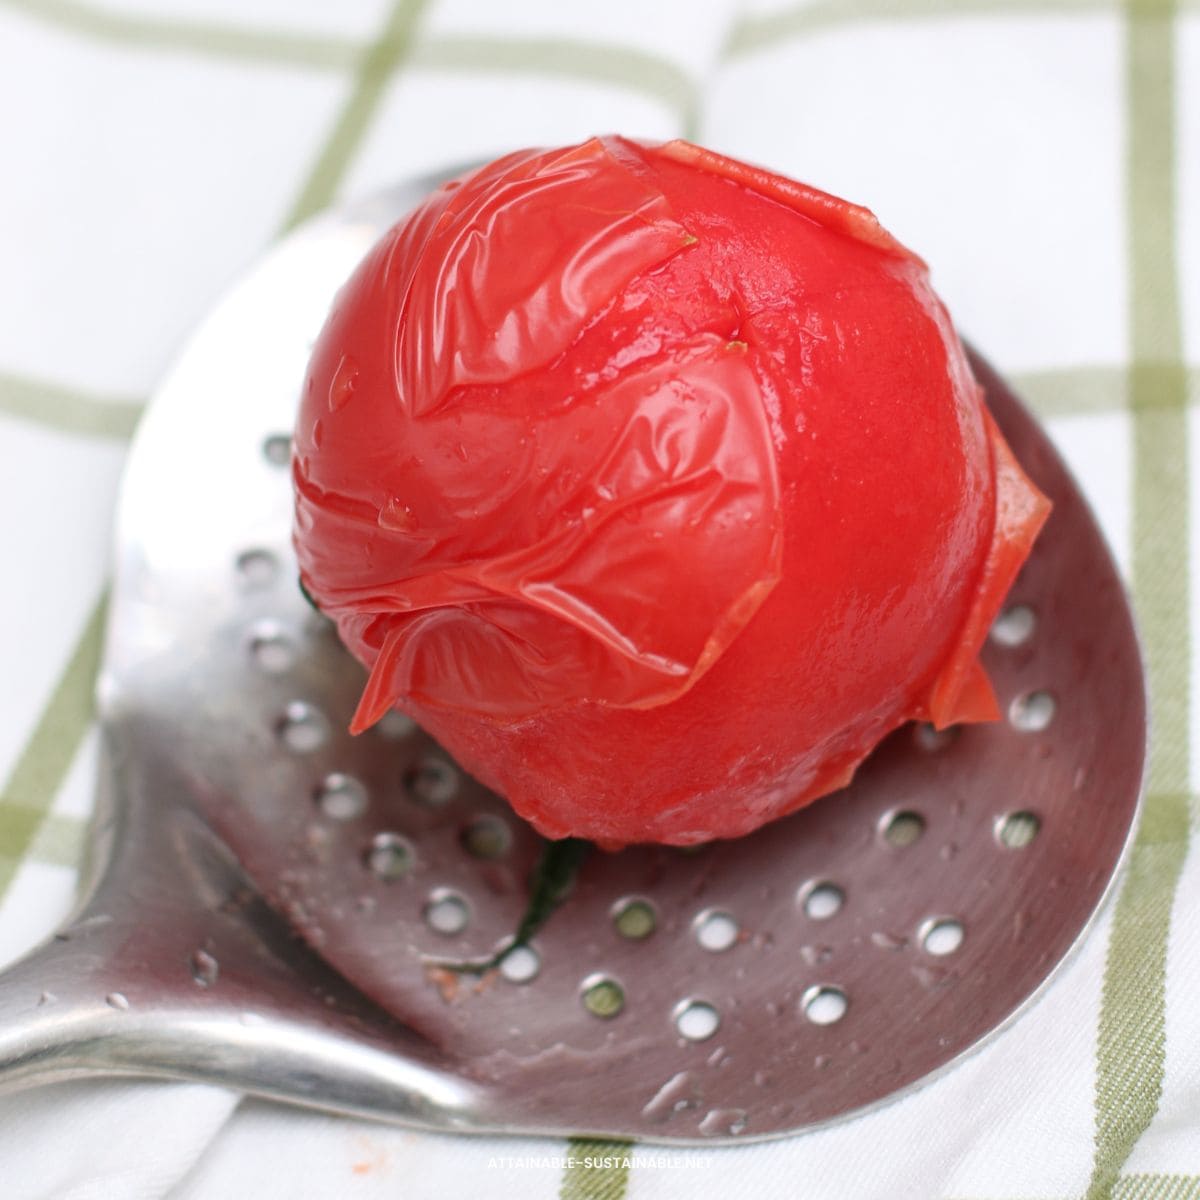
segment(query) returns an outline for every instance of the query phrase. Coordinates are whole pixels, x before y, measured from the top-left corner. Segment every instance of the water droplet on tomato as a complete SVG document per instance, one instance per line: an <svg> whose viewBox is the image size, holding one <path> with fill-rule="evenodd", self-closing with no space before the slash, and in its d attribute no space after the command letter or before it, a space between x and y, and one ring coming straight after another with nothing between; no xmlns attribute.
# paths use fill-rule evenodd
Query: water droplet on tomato
<svg viewBox="0 0 1200 1200"><path fill-rule="evenodd" d="M331 380L328 393L328 406L330 411L338 411L346 405L354 394L359 373L359 367L357 361L349 355L343 355Z"/></svg>
<svg viewBox="0 0 1200 1200"><path fill-rule="evenodd" d="M378 523L381 528L396 532L411 533L417 530L419 523L416 516L411 507L405 504L398 497L390 497L378 514Z"/></svg>

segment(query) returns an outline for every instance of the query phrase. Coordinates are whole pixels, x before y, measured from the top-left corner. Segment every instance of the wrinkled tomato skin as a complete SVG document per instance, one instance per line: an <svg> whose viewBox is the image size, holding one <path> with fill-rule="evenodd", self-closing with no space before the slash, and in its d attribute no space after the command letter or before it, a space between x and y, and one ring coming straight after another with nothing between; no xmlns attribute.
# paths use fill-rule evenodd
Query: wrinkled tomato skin
<svg viewBox="0 0 1200 1200"><path fill-rule="evenodd" d="M744 834L842 785L881 738L907 719L950 720L994 716L994 703L975 662L981 638L1046 511L1017 468L1004 474L1005 506L997 493L997 438L957 338L921 264L858 210L812 192L798 200L766 175L677 143L660 147L610 140L581 148L580 172L624 171L611 185L638 197L643 245L612 257L613 278L584 277L593 309L557 313L539 296L533 329L505 355L490 345L446 362L434 350L439 322L396 296L398 279L436 299L440 287L484 290L544 243L544 229L516 214L484 267L428 283L414 230L451 228L443 197L384 239L344 290L314 353L296 436L297 544L304 583L373 674L356 722L362 727L395 702L548 837L583 836L610 847L648 840L684 844ZM553 481L590 470L579 446L612 446L613 415L650 431L636 506L598 517L568 488L556 506ZM720 442L691 444L684 421L720 421ZM701 493L694 488L700 451L716 464ZM425 356L397 350L404 327ZM553 568L570 581L560 593L546 584ZM339 394L353 363L352 400Z"/></svg>

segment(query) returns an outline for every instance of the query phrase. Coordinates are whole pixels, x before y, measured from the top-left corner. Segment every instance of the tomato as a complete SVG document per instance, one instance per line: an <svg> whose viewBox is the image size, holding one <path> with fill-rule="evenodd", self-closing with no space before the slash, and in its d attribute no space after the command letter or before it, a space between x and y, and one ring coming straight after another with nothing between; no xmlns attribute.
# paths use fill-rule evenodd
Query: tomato
<svg viewBox="0 0 1200 1200"><path fill-rule="evenodd" d="M986 631L1048 510L997 433L924 263L889 236L866 209L681 141L653 146L613 137L555 150L517 152L442 187L378 241L338 296L312 356L295 437L296 542L303 584L370 673L352 728L358 732L398 705L547 836L585 836L609 848L644 840L683 844L740 835L842 786L881 737L910 718L945 724L996 717L995 700L977 658Z"/></svg>

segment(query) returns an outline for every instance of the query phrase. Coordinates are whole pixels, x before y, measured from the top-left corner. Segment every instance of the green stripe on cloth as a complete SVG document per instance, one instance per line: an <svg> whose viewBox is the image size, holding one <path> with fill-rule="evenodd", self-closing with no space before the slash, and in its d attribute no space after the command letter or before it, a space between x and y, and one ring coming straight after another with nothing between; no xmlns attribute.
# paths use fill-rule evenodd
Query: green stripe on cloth
<svg viewBox="0 0 1200 1200"><path fill-rule="evenodd" d="M74 868L80 863L87 838L88 822L77 817L48 812L44 817L28 850L27 858L38 862Z"/></svg>
<svg viewBox="0 0 1200 1200"><path fill-rule="evenodd" d="M723 51L728 58L747 55L798 36L853 24L910 20L959 18L977 16L1026 17L1075 15L1117 10L1117 0L899 0L817 0L810 3L746 17L734 24Z"/></svg>
<svg viewBox="0 0 1200 1200"><path fill-rule="evenodd" d="M1131 344L1130 403L1134 413L1135 461L1139 469L1134 499L1135 541L1135 585L1148 645L1156 734L1151 757L1151 791L1182 794L1189 788L1189 592L1188 533L1187 376L1183 367L1179 288L1176 264L1174 7L1170 0L1129 0L1127 65L1129 96L1128 206L1130 233Z"/></svg>
<svg viewBox="0 0 1200 1200"><path fill-rule="evenodd" d="M1189 570L1186 375L1179 361L1182 341L1175 260L1174 7L1169 0L1127 0L1126 77L1129 110L1127 170L1132 356L1129 398L1134 420L1134 527L1133 584L1147 652L1154 728L1146 809L1113 917L1101 1001L1097 1048L1095 1152L1087 1200L1112 1196L1122 1167L1159 1108L1165 1069L1166 957L1173 897L1187 849L1189 826Z"/></svg>
<svg viewBox="0 0 1200 1200"><path fill-rule="evenodd" d="M415 49L410 60L413 68L548 75L613 85L654 97L678 112L686 132L694 131L698 102L697 86L691 76L671 60L634 48L615 44L550 38L500 39L488 36L442 36L425 41Z"/></svg>
<svg viewBox="0 0 1200 1200"><path fill-rule="evenodd" d="M1015 374L1011 381L1016 391L1041 418L1083 415L1125 411L1128 401L1129 372L1125 367L1079 367Z"/></svg>
<svg viewBox="0 0 1200 1200"><path fill-rule="evenodd" d="M1095 1155L1087 1199L1109 1198L1121 1168L1158 1109L1165 1066L1165 982L1167 942L1174 893L1188 842L1188 796L1157 793L1147 797L1146 808L1115 909L1106 961L1097 1050Z"/></svg>
<svg viewBox="0 0 1200 1200"><path fill-rule="evenodd" d="M355 42L325 34L307 34L148 15L108 11L71 0L0 0L0 6L33 19L88 38L137 49L173 51L226 60L325 70L351 69L361 59L362 47Z"/></svg>
<svg viewBox="0 0 1200 1200"><path fill-rule="evenodd" d="M21 860L26 857L53 800L64 779L92 719L94 710L94 686L99 667L108 593L103 594L91 611L66 667L31 736L0 793L0 897L5 893Z"/></svg>
<svg viewBox="0 0 1200 1200"><path fill-rule="evenodd" d="M101 398L87 395L79 390L11 374L0 372L0 413L69 433L126 440L130 437L143 410L141 401L123 398Z"/></svg>
<svg viewBox="0 0 1200 1200"><path fill-rule="evenodd" d="M622 1159L630 1153L632 1144L626 1141L574 1138L568 1142L567 1157L576 1161L566 1168L560 1187L559 1200L624 1200L629 1182L629 1167L622 1161L609 1165L605 1159ZM584 1159L593 1160L585 1164Z"/></svg>
<svg viewBox="0 0 1200 1200"><path fill-rule="evenodd" d="M410 50L415 28L429 0L400 0L394 6L383 30L364 56L353 88L333 128L284 224L284 229L290 229L330 204L353 156L363 139L393 74L403 63Z"/></svg>
<svg viewBox="0 0 1200 1200"><path fill-rule="evenodd" d="M1200 1200L1200 1176L1168 1174L1134 1174L1120 1177L1112 1191L1113 1200Z"/></svg>
<svg viewBox="0 0 1200 1200"><path fill-rule="evenodd" d="M76 869L82 859L87 838L88 823L80 818L62 815L6 803L0 805L0 847L10 845L25 845L26 849L19 857L0 852L0 871L7 867L15 870L23 862L36 862Z"/></svg>
<svg viewBox="0 0 1200 1200"><path fill-rule="evenodd" d="M1105 366L1080 367L1016 373L1010 379L1018 394L1043 418L1066 417L1124 411L1134 403L1131 397L1131 370L1125 367ZM1137 391L1136 407L1142 412L1158 408L1177 409L1179 401L1179 381L1174 376L1185 369L1174 365L1163 372L1161 368L1141 366L1142 379ZM1185 371L1186 404L1200 404L1200 368L1189 368ZM1166 381L1155 380L1155 374L1166 375Z"/></svg>

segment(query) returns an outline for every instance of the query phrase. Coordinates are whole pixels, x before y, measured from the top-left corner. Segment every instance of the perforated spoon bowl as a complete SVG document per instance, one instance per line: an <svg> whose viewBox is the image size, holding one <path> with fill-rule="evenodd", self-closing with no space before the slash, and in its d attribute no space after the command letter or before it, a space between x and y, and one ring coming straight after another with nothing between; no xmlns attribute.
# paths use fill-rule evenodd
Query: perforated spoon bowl
<svg viewBox="0 0 1200 1200"><path fill-rule="evenodd" d="M652 846L587 857L567 898L533 938L481 974L453 968L495 956L519 929L542 842L399 713L357 740L344 733L363 675L300 596L290 554L289 434L309 348L336 289L375 238L436 182L424 179L317 220L284 242L205 321L151 406L135 441L119 511L117 568L99 699L103 755L90 860L77 913L54 938L0 976L0 1087L97 1074L195 1078L301 1104L442 1130L614 1134L678 1142L765 1137L813 1127L899 1095L965 1054L1024 1006L1081 937L1115 876L1136 819L1147 741L1141 660L1123 588L1086 505L1044 435L982 360L973 363L1007 439L1056 508L984 652L1008 719L942 734L910 726L890 737L846 790L749 837L688 852Z"/></svg>

